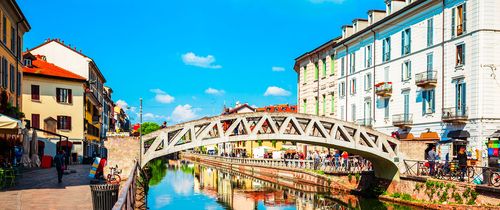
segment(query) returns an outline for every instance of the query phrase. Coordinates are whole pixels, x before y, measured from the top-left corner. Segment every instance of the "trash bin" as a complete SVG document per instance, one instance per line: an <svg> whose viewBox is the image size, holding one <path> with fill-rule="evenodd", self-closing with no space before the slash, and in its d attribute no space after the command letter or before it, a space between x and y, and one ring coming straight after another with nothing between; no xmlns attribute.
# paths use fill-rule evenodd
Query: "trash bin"
<svg viewBox="0 0 500 210"><path fill-rule="evenodd" d="M101 184L97 185L90 185L94 210L111 210L114 205L118 199L119 185L120 184Z"/></svg>

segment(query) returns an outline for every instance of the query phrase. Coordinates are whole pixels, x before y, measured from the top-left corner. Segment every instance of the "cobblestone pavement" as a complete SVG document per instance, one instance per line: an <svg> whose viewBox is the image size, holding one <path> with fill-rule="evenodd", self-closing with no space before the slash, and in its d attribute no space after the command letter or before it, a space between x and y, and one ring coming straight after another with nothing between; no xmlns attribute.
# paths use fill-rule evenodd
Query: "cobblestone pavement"
<svg viewBox="0 0 500 210"><path fill-rule="evenodd" d="M43 210L92 209L92 202L89 184L91 179L88 176L90 165L70 165L69 170L76 170L76 173L64 174L62 184L57 183L57 173L54 167L49 169L36 169L22 173L22 175L17 181L17 186L9 189L0 191L0 210L22 210L26 209L33 210Z"/></svg>

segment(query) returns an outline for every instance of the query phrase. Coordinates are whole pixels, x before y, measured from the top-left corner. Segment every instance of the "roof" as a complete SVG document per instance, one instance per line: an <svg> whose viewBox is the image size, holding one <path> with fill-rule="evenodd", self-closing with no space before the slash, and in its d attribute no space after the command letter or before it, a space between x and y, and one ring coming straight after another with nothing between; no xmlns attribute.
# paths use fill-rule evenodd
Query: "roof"
<svg viewBox="0 0 500 210"><path fill-rule="evenodd" d="M227 114L231 114L236 113L240 110L246 107L247 108L252 109L250 110L255 111L255 108L252 107L247 104L243 104L241 105L229 110L229 111L223 113L223 115Z"/></svg>
<svg viewBox="0 0 500 210"><path fill-rule="evenodd" d="M23 74L27 74L43 76L55 78L61 78L68 79L85 81L86 79L72 72L55 65L44 60L42 55L36 55L34 60L33 58L31 66L24 66L23 69Z"/></svg>

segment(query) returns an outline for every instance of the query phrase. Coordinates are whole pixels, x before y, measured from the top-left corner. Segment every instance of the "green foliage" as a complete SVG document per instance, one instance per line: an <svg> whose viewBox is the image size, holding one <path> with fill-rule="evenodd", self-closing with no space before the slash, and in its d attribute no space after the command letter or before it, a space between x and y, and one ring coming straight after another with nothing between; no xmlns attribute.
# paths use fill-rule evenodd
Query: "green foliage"
<svg viewBox="0 0 500 210"><path fill-rule="evenodd" d="M447 201L448 199L448 195L447 191L444 191L441 195L439 199L439 200L441 203Z"/></svg>
<svg viewBox="0 0 500 210"><path fill-rule="evenodd" d="M356 183L358 183L361 177L360 173L355 173L355 177Z"/></svg>
<svg viewBox="0 0 500 210"><path fill-rule="evenodd" d="M158 123L152 122L144 122L141 127L141 131L143 135L148 134L160 129L160 125L156 124Z"/></svg>
<svg viewBox="0 0 500 210"><path fill-rule="evenodd" d="M166 176L167 172L167 167L165 161L162 159L156 159L148 163L149 168L151 169L151 177L149 181L149 185L152 186L158 185L165 176Z"/></svg>
<svg viewBox="0 0 500 210"><path fill-rule="evenodd" d="M408 201L409 201L413 200L410 194L404 193L401 195L401 199Z"/></svg>
<svg viewBox="0 0 500 210"><path fill-rule="evenodd" d="M194 169L193 167L189 167L188 165L183 164L182 166L181 164L180 170L185 173L188 174L192 174L194 173Z"/></svg>
<svg viewBox="0 0 500 210"><path fill-rule="evenodd" d="M258 146L262 146L263 142L262 140L257 140Z"/></svg>
<svg viewBox="0 0 500 210"><path fill-rule="evenodd" d="M276 148L277 142L277 140L273 140L271 141L272 147Z"/></svg>
<svg viewBox="0 0 500 210"><path fill-rule="evenodd" d="M456 203L461 204L463 203L463 200L459 193L453 193L452 196L454 199Z"/></svg>
<svg viewBox="0 0 500 210"><path fill-rule="evenodd" d="M352 178L352 174L350 172L348 175L348 181L351 182Z"/></svg>
<svg viewBox="0 0 500 210"><path fill-rule="evenodd" d="M397 192L396 192L391 195L390 196L394 198L400 198L401 197L401 193Z"/></svg>

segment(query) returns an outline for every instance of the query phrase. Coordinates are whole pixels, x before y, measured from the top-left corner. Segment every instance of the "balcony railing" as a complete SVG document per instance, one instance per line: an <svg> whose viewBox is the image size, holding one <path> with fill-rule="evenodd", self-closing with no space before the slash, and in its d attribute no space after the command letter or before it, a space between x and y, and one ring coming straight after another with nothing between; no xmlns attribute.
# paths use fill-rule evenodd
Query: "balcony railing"
<svg viewBox="0 0 500 210"><path fill-rule="evenodd" d="M385 97L390 97L392 94L392 82L380 82L375 85L375 91L378 96Z"/></svg>
<svg viewBox="0 0 500 210"><path fill-rule="evenodd" d="M373 126L373 121L375 121L371 118L367 118L363 119L359 119L357 120L357 124L362 126L371 127Z"/></svg>
<svg viewBox="0 0 500 210"><path fill-rule="evenodd" d="M430 87L435 87L437 83L437 71L427 71L425 72L424 72L416 74L415 81L415 82L417 86L425 88Z"/></svg>
<svg viewBox="0 0 500 210"><path fill-rule="evenodd" d="M467 107L458 108L456 107L451 107L449 108L443 108L442 115L442 120L443 122L456 123L463 123L468 120Z"/></svg>
<svg viewBox="0 0 500 210"><path fill-rule="evenodd" d="M413 115L409 113L405 113L403 114L399 114L393 115L393 117L392 121L394 126L399 127L408 127L413 124Z"/></svg>

